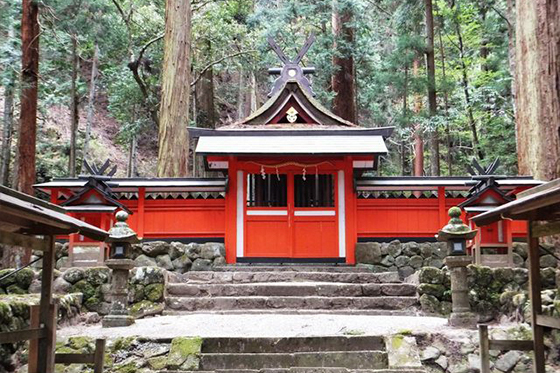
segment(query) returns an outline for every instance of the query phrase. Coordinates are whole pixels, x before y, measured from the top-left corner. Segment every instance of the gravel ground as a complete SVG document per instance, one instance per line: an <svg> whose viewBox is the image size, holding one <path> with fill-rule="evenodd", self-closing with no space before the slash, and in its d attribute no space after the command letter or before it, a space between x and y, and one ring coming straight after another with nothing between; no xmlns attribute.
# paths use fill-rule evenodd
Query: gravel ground
<svg viewBox="0 0 560 373"><path fill-rule="evenodd" d="M288 337L354 335L381 335L395 333L405 330L415 333L430 332L443 332L452 330L447 325L447 319L434 317L404 316L351 315L323 314L305 315L273 314L229 314L195 313L184 315L155 317L137 320L133 326L118 328L103 328L99 325L78 325L65 327L58 331L57 335L63 338L78 335L109 339L136 335L151 338L172 338L178 336L224 337Z"/></svg>

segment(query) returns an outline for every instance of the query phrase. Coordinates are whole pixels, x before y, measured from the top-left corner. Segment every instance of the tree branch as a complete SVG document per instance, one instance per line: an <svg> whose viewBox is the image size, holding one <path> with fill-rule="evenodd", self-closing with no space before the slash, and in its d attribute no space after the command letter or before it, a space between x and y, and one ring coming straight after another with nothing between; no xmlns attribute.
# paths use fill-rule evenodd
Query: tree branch
<svg viewBox="0 0 560 373"><path fill-rule="evenodd" d="M137 60L137 62L140 62L143 56L143 55L149 46L163 38L165 34L161 34L152 39L145 44L140 51Z"/></svg>
<svg viewBox="0 0 560 373"><path fill-rule="evenodd" d="M501 12L493 6L491 6L491 9L495 11L498 15L501 18L505 20L509 27L512 27L512 25L507 17Z"/></svg>
<svg viewBox="0 0 560 373"><path fill-rule="evenodd" d="M204 67L196 78L192 81L190 85L191 87L195 85L198 81L204 74L205 72L215 65L220 63L225 60L229 58L232 58L240 55L252 53L257 52L257 50L248 50L246 51L241 51L230 54L222 57L210 63Z"/></svg>

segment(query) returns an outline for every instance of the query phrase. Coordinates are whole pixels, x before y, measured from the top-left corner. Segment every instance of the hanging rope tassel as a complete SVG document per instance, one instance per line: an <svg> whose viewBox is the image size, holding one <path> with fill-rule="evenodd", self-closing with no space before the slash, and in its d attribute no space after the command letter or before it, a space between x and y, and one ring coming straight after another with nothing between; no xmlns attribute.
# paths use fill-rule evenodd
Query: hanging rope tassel
<svg viewBox="0 0 560 373"><path fill-rule="evenodd" d="M261 171L262 179L266 179L266 175L265 171L264 166L261 166Z"/></svg>
<svg viewBox="0 0 560 373"><path fill-rule="evenodd" d="M302 177L303 181L306 181L306 169L304 166L303 171Z"/></svg>
<svg viewBox="0 0 560 373"><path fill-rule="evenodd" d="M276 167L276 172L277 180L280 181L279 169L280 168Z"/></svg>

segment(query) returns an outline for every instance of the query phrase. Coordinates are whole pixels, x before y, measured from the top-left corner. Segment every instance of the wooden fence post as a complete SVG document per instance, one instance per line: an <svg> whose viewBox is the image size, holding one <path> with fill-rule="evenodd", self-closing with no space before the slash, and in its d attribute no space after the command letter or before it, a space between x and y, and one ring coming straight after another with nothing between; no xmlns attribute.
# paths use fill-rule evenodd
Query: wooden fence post
<svg viewBox="0 0 560 373"><path fill-rule="evenodd" d="M488 325L479 325L479 341L480 349L481 369L481 373L490 373L490 361L489 348L489 344Z"/></svg>
<svg viewBox="0 0 560 373"><path fill-rule="evenodd" d="M106 340L104 339L96 339L96 345L94 355L94 373L103 373L104 365L104 360L105 346Z"/></svg>
<svg viewBox="0 0 560 373"><path fill-rule="evenodd" d="M38 373L37 367L38 349L38 339L33 339L29 341L28 364L28 373ZM39 328L40 324L39 320L40 310L40 305L30 305L30 328Z"/></svg>

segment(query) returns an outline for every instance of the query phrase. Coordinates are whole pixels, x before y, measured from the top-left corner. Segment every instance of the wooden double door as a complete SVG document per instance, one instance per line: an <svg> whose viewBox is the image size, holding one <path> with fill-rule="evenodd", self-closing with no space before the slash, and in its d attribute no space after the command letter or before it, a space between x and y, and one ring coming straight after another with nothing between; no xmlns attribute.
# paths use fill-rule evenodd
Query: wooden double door
<svg viewBox="0 0 560 373"><path fill-rule="evenodd" d="M339 258L338 228L339 222L338 211L337 174L333 172L318 172L312 173L293 172L275 173L245 173L246 201L244 219L244 256L251 258Z"/></svg>

